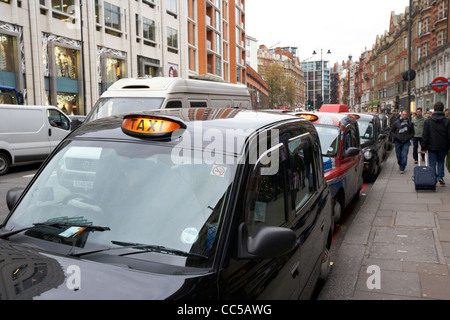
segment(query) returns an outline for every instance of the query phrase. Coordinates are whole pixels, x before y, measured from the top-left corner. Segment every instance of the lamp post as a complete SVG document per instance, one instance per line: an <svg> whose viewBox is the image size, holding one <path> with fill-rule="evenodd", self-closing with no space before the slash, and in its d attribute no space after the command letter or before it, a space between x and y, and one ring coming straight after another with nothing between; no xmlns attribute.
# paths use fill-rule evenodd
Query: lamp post
<svg viewBox="0 0 450 320"><path fill-rule="evenodd" d="M324 102L324 73L323 68L324 70L323 61L323 49L321 49L321 83L322 91L321 89L322 98L322 102ZM331 51L329 50L328 49L327 54L331 54ZM313 55L315 55L318 53L315 51L314 50ZM315 100L317 100L316 98Z"/></svg>

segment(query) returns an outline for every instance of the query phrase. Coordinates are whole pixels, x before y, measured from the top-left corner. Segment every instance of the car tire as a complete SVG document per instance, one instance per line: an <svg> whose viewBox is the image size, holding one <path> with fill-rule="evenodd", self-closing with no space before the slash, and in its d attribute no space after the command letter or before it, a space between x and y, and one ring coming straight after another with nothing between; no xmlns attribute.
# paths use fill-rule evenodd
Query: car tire
<svg viewBox="0 0 450 320"><path fill-rule="evenodd" d="M342 201L339 196L339 193L333 201L333 212L334 224L336 225L339 221L341 218L343 210L343 206Z"/></svg>
<svg viewBox="0 0 450 320"><path fill-rule="evenodd" d="M2 152L0 152L0 176L7 174L10 168L11 162L8 155L6 153Z"/></svg>
<svg viewBox="0 0 450 320"><path fill-rule="evenodd" d="M328 248L325 248L323 253L321 265L320 269L319 282L322 283L326 282L327 279L330 272L331 266L331 256Z"/></svg>

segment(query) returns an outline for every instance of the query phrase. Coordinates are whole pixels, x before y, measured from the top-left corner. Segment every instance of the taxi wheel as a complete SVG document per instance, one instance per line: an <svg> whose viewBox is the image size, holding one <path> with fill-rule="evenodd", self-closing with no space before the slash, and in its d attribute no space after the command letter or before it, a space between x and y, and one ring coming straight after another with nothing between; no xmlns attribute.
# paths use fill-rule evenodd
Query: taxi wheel
<svg viewBox="0 0 450 320"><path fill-rule="evenodd" d="M10 161L8 155L2 152L0 152L0 176L5 174L9 171L11 162Z"/></svg>
<svg viewBox="0 0 450 320"><path fill-rule="evenodd" d="M338 223L341 217L343 208L342 201L339 197L339 194L334 200L333 208L333 212L334 222L336 224Z"/></svg>

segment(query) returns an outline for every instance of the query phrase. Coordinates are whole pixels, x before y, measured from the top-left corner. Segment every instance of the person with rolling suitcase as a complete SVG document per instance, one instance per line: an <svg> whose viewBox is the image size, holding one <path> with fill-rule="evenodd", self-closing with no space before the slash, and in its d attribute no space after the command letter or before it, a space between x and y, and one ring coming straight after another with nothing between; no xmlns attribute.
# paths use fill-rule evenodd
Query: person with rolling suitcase
<svg viewBox="0 0 450 320"><path fill-rule="evenodd" d="M435 174L437 180L442 186L446 185L444 180L445 172L445 160L450 147L450 119L445 117L444 108L444 104L441 102L437 102L434 106L434 111L431 117L426 120L424 126L422 146L422 151L428 151L429 161L430 166Z"/></svg>

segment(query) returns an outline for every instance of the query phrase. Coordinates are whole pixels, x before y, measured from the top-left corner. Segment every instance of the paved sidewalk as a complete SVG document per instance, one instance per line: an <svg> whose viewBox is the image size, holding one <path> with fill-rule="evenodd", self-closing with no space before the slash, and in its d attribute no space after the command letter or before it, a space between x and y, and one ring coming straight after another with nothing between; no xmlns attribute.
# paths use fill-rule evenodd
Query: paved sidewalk
<svg viewBox="0 0 450 320"><path fill-rule="evenodd" d="M394 300L437 299L450 300L450 175L446 169L447 187L437 186L437 192L420 191L416 192L412 179L414 164L411 147L405 175L399 173L395 151L391 152L388 159L384 162L382 171L373 186L359 212L350 226L344 230L345 234L339 249L332 257L333 265L327 282L322 289L318 297L319 300Z"/></svg>

